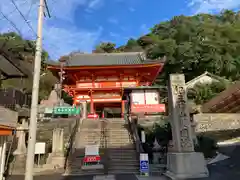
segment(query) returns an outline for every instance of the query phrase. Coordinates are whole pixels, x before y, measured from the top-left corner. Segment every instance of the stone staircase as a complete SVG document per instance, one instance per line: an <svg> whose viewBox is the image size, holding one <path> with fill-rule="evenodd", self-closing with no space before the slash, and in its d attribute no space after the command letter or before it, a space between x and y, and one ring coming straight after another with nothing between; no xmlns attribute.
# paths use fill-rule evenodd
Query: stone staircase
<svg viewBox="0 0 240 180"><path fill-rule="evenodd" d="M114 119L113 119L108 122L107 130L108 130L107 144L108 162L108 173L111 174L117 174L136 173L136 175L139 171L139 163L135 149L135 145L129 133L128 129L124 124L126 123L121 119L122 120Z"/></svg>
<svg viewBox="0 0 240 180"><path fill-rule="evenodd" d="M76 135L74 148L74 152L72 153L71 157L68 162L65 174L78 175L99 175L104 174L104 169L96 170L89 170L91 169L86 170L82 170L82 165L85 152L85 146L88 145L92 145L99 144L100 146L100 156L104 158L104 145L101 137L101 130L104 123L99 121L95 121L86 119L87 120L84 120L79 130Z"/></svg>
<svg viewBox="0 0 240 180"><path fill-rule="evenodd" d="M139 163L135 149L135 145L129 133L128 129L125 125L124 120L116 119L95 120L90 120L86 119L83 122L76 136L75 140L74 151L71 156L68 163L65 174L76 175L92 175L115 174L139 174ZM100 154L104 168L105 169L93 170L82 170L82 163L84 155L84 149L86 145L90 145L93 144L100 144Z"/></svg>

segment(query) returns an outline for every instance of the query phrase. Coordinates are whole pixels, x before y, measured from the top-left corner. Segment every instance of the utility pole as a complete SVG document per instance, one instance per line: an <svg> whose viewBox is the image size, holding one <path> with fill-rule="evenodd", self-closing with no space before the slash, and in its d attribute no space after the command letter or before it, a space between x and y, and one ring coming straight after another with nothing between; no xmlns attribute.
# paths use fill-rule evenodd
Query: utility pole
<svg viewBox="0 0 240 180"><path fill-rule="evenodd" d="M29 134L28 143L27 156L26 165L25 180L33 180L34 166L35 149L36 137L37 124L38 104L39 88L40 74L41 66L42 46L42 31L44 12L44 0L40 0L39 10L38 15L38 22L37 35L36 48L34 66L33 82L32 93L32 99L31 106L30 119Z"/></svg>
<svg viewBox="0 0 240 180"><path fill-rule="evenodd" d="M61 65L60 74L60 81L59 94L60 104L58 105L62 106L63 105L62 102L62 94L63 84L63 80L66 78L64 77L65 71L63 69L64 64L64 60L63 60L61 61L60 62L60 67Z"/></svg>

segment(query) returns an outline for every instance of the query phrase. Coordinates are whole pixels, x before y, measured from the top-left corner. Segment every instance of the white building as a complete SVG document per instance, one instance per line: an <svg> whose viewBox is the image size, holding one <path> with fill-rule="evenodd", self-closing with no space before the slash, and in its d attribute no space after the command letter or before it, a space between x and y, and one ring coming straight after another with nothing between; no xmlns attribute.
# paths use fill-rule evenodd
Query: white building
<svg viewBox="0 0 240 180"><path fill-rule="evenodd" d="M223 81L227 82L230 81L224 78L210 73L206 71L206 72L199 76L191 80L186 83L186 87L187 89L192 88L197 84L210 84L214 82L218 82Z"/></svg>

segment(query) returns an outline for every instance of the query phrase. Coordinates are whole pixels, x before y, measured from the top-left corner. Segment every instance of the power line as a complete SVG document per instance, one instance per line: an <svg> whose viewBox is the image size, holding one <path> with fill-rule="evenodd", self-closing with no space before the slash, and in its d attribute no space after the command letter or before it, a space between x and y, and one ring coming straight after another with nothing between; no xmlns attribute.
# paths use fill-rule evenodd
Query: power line
<svg viewBox="0 0 240 180"><path fill-rule="evenodd" d="M49 18L51 17L50 12L48 7L47 0L44 0L45 5Z"/></svg>
<svg viewBox="0 0 240 180"><path fill-rule="evenodd" d="M30 8L29 9L26 15L26 19L28 19L29 16L33 6L33 0L31 0Z"/></svg>
<svg viewBox="0 0 240 180"><path fill-rule="evenodd" d="M12 4L14 5L16 9L22 17L29 27L33 32L34 33L36 37L38 37L37 34L33 28L30 23L25 17L21 11L20 11L18 7L14 1L15 0L11 0Z"/></svg>
<svg viewBox="0 0 240 180"><path fill-rule="evenodd" d="M17 28L16 24L9 19L1 10L0 13L12 26L12 28L13 26L15 30L21 35L21 31Z"/></svg>

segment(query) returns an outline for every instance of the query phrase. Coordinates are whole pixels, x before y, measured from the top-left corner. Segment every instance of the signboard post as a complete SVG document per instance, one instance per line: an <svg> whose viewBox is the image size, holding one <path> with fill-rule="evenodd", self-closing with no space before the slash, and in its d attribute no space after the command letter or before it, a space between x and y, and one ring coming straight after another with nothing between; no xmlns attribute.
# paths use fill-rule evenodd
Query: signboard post
<svg viewBox="0 0 240 180"><path fill-rule="evenodd" d="M53 112L54 115L79 115L81 111L80 107L76 108L78 107L72 107L60 106L58 107L54 107Z"/></svg>
<svg viewBox="0 0 240 180"><path fill-rule="evenodd" d="M85 146L85 156L83 161L83 165L86 166L99 165L101 160L101 158L99 154L99 146L97 145L89 145Z"/></svg>
<svg viewBox="0 0 240 180"><path fill-rule="evenodd" d="M140 156L140 175L145 176L149 176L149 163L148 154L146 153L141 153Z"/></svg>
<svg viewBox="0 0 240 180"><path fill-rule="evenodd" d="M39 155L38 156L38 167L40 164L41 154L45 154L45 150L46 144L45 142L37 142L35 145L35 154Z"/></svg>

